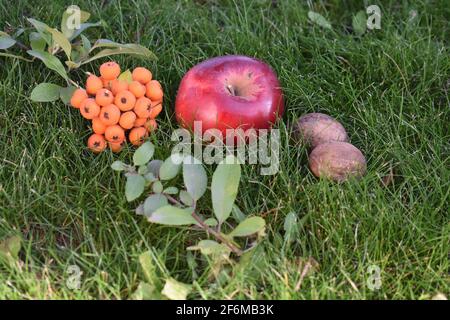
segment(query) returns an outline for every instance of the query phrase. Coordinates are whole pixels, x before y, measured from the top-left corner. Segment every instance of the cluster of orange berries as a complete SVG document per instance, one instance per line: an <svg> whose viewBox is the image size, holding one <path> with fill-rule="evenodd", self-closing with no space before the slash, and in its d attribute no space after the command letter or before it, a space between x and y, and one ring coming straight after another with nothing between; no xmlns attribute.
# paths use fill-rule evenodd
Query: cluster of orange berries
<svg viewBox="0 0 450 320"><path fill-rule="evenodd" d="M113 152L120 152L125 143L127 133L129 142L135 145L140 145L150 132L154 131L157 127L156 118L162 109L163 90L159 82L152 79L152 72L142 67L135 68L132 73L132 81L120 80L121 68L116 62L106 62L100 66L100 77L92 74L88 76L86 83L86 89L78 89L74 91L70 102L72 106L79 109L82 116L92 121L92 128L94 132L89 138L87 144L89 149L96 153L103 151L108 145Z"/></svg>

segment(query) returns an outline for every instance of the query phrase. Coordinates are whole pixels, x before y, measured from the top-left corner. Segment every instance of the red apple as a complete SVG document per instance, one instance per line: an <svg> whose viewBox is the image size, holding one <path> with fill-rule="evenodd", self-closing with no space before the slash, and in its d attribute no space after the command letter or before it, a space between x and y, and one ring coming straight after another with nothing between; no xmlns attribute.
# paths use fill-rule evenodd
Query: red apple
<svg viewBox="0 0 450 320"><path fill-rule="evenodd" d="M177 94L175 111L178 122L185 128L193 129L194 121L202 121L202 131L214 128L219 129L225 138L226 128L241 128L245 130L249 128L262 129L269 129L284 112L284 104L282 91L276 75L270 66L259 60L245 56L229 55L209 59L195 66L186 73L182 80Z"/></svg>

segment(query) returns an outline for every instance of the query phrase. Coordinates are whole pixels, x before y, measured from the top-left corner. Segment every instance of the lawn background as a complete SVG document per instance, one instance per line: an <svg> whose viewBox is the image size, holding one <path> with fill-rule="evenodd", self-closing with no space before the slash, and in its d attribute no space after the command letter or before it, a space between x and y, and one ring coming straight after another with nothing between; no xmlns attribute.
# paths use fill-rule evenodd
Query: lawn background
<svg viewBox="0 0 450 320"><path fill-rule="evenodd" d="M173 114L176 91L181 77L193 65L210 57L227 54L243 54L256 57L269 63L278 73L286 98L286 112L279 126L282 132L280 172L274 176L260 176L257 168L245 165L237 203L245 214L262 215L268 220L267 236L251 263L216 281L209 279L206 265L200 256L187 255L185 248L195 243L204 234L149 224L131 211L136 205L127 203L124 196L124 179L109 168L115 158L130 162L133 150L123 151L119 156L106 152L96 156L86 150L85 144L90 132L88 124L76 110L59 103L35 103L29 100L30 90L40 82L63 83L40 62L28 63L0 57L0 239L16 234L23 237L22 267L0 266L0 299L44 298L129 299L143 277L137 256L150 249L162 280L170 276L195 286L190 298L213 299L381 299L430 298L439 292L449 295L449 256L450 228L448 212L449 198L449 111L450 65L448 42L450 9L446 1L388 1L368 3L380 5L382 12L381 29L372 31L359 38L350 33L352 16L365 8L364 1L300 1L77 1L80 8L92 13L91 21L104 20L107 27L88 30L89 39L107 38L120 42L138 42L154 51L159 59L157 63L121 56L115 58L124 69L142 65L149 67L165 89L164 107L156 137L158 158L168 156L171 150L170 133L177 127ZM290 124L306 112L323 112L335 117L346 127L352 143L363 151L368 161L368 173L362 180L339 184L317 180L307 169L307 150L290 139ZM0 30L20 26L29 28L25 17L33 17L58 28L63 10L72 2L62 1L19 1L12 3L2 0L0 4ZM283 219L291 211L297 213L300 221L298 238L288 246L283 239ZM83 272L81 290L70 290L66 285L68 265L78 265ZM367 287L368 269L372 264L381 267L381 289L372 291ZM321 13L331 21L334 30L326 30L309 22L307 16L309 9ZM299 289L295 288L301 276L301 262L310 257L318 261L319 269L304 278ZM96 72L102 60L73 73L71 77L82 83L85 71ZM394 182L385 188L381 181L393 168ZM210 204L205 203L202 209L206 214Z"/></svg>

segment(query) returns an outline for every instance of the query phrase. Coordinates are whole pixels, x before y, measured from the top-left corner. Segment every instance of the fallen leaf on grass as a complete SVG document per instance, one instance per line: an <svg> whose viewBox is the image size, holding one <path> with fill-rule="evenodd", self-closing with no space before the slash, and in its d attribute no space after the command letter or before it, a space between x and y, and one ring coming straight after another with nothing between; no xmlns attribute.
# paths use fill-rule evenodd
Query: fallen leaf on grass
<svg viewBox="0 0 450 320"><path fill-rule="evenodd" d="M440 293L438 293L432 297L432 300L448 300L446 296L442 293L438 292Z"/></svg>
<svg viewBox="0 0 450 320"><path fill-rule="evenodd" d="M161 297L154 287L148 283L144 282L140 282L137 289L136 290L133 294L132 297L133 300L152 300L161 299Z"/></svg>
<svg viewBox="0 0 450 320"><path fill-rule="evenodd" d="M308 17L310 20L312 22L324 28L332 30L332 27L329 21L324 17L321 14L311 11L308 12Z"/></svg>
<svg viewBox="0 0 450 320"><path fill-rule="evenodd" d="M168 278L170 279L167 279L164 287L161 293L171 300L186 300L187 296L191 291L192 289L191 285L186 284L179 282L172 278Z"/></svg>
<svg viewBox="0 0 450 320"><path fill-rule="evenodd" d="M0 241L0 260L2 260L9 263L13 263L18 260L18 254L21 248L21 238L17 236L11 236L11 237L4 239Z"/></svg>

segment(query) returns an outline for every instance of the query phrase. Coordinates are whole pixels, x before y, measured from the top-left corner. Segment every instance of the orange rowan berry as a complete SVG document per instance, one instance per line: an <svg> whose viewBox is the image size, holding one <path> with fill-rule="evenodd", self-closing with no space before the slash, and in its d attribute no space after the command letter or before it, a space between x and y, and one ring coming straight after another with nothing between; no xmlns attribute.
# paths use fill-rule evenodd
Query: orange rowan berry
<svg viewBox="0 0 450 320"><path fill-rule="evenodd" d="M106 142L103 136L103 135L98 134L94 133L88 139L87 144L88 148L92 150L94 153L98 153L102 151L106 148Z"/></svg>
<svg viewBox="0 0 450 320"><path fill-rule="evenodd" d="M110 142L118 143L123 141L125 138L125 133L123 129L118 125L113 125L108 127L107 127L105 131L105 138Z"/></svg>
<svg viewBox="0 0 450 320"><path fill-rule="evenodd" d="M152 80L152 72L147 69L143 67L138 67L134 69L132 73L132 79L141 83L145 85L146 84Z"/></svg>
<svg viewBox="0 0 450 320"><path fill-rule="evenodd" d="M128 84L126 81L118 79L114 79L111 83L111 90L114 95L116 95L120 92L123 91L128 90Z"/></svg>
<svg viewBox="0 0 450 320"><path fill-rule="evenodd" d="M91 95L95 95L97 91L103 88L103 84L102 80L98 77L92 74L90 75L89 75L86 81L86 89L87 93Z"/></svg>
<svg viewBox="0 0 450 320"><path fill-rule="evenodd" d="M135 113L132 111L128 111L121 114L119 121L119 125L124 129L131 129L134 125L134 123L136 119L137 118Z"/></svg>
<svg viewBox="0 0 450 320"><path fill-rule="evenodd" d="M157 102L153 103L152 101L152 105L149 116L150 119L155 119L159 114L162 110L162 102Z"/></svg>
<svg viewBox="0 0 450 320"><path fill-rule="evenodd" d="M156 120L152 119L150 119L145 122L144 127L147 131L152 132L156 130L157 128L157 124Z"/></svg>
<svg viewBox="0 0 450 320"><path fill-rule="evenodd" d="M136 98L139 98L144 96L146 92L146 88L144 85L137 81L132 81L128 86L128 90L135 95Z"/></svg>
<svg viewBox="0 0 450 320"><path fill-rule="evenodd" d="M117 80L115 79L111 80L107 79L103 79L101 76L101 79L103 84L103 88L110 90L112 89L112 85L113 81Z"/></svg>
<svg viewBox="0 0 450 320"><path fill-rule="evenodd" d="M104 107L113 103L114 99L112 92L107 89L101 89L97 91L95 99L96 103L101 106Z"/></svg>
<svg viewBox="0 0 450 320"><path fill-rule="evenodd" d="M83 104L80 108L80 112L83 117L90 120L98 116L100 112L100 108L92 97L87 99L85 99Z"/></svg>
<svg viewBox="0 0 450 320"><path fill-rule="evenodd" d="M137 146L143 143L144 139L148 136L148 131L143 127L136 127L138 128L133 128L129 133L129 140L133 145Z"/></svg>
<svg viewBox="0 0 450 320"><path fill-rule="evenodd" d="M106 125L97 117L97 118L92 119L92 128L94 132L95 133L100 134L104 134L104 133L106 129Z"/></svg>
<svg viewBox="0 0 450 320"><path fill-rule="evenodd" d="M109 148L110 148L112 152L116 153L120 152L125 144L125 140L121 142L108 142Z"/></svg>
<svg viewBox="0 0 450 320"><path fill-rule="evenodd" d="M162 100L163 96L163 92L161 84L156 80L152 80L146 84L146 96L152 100L153 101L158 101Z"/></svg>
<svg viewBox="0 0 450 320"><path fill-rule="evenodd" d="M70 103L74 108L80 108L80 107L84 101L84 100L88 98L88 95L84 89L79 88L74 91L71 98Z"/></svg>
<svg viewBox="0 0 450 320"><path fill-rule="evenodd" d="M120 118L121 114L121 113L118 107L113 104L103 107L100 111L99 118L102 122L104 125L109 126L117 124Z"/></svg>
<svg viewBox="0 0 450 320"><path fill-rule="evenodd" d="M133 126L136 127L142 127L148 119L149 118L136 118L136 119Z"/></svg>
<svg viewBox="0 0 450 320"><path fill-rule="evenodd" d="M128 111L133 109L135 105L136 101L136 97L129 91L125 90L120 92L115 96L115 105L122 111Z"/></svg>
<svg viewBox="0 0 450 320"><path fill-rule="evenodd" d="M115 62L111 61L105 63L100 66L100 73L103 79L107 79L112 80L117 78L120 74L120 65Z"/></svg>
<svg viewBox="0 0 450 320"><path fill-rule="evenodd" d="M149 117L151 108L152 108L152 104L151 100L145 97L140 97L136 102L134 109L134 111L139 118L147 118Z"/></svg>

